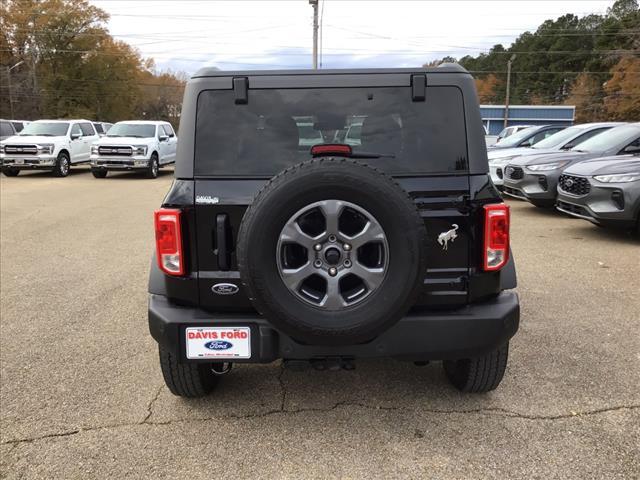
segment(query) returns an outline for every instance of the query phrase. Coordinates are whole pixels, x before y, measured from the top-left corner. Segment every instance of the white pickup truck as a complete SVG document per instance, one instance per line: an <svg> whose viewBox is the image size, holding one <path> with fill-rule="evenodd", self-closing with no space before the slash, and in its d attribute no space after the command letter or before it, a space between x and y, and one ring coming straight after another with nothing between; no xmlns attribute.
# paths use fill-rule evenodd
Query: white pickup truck
<svg viewBox="0 0 640 480"><path fill-rule="evenodd" d="M12 177L17 176L21 170L51 170L57 177L65 177L69 174L70 166L88 162L90 158L90 152L91 146L99 137L92 123L87 120L39 120L30 123L18 134L0 142L0 159L3 174Z"/></svg>
<svg viewBox="0 0 640 480"><path fill-rule="evenodd" d="M175 163L177 137L170 123L159 121L123 121L115 124L110 128L107 134L94 143L91 149L91 169L95 178L105 178L110 170L117 171L143 171L148 178L156 178L160 167Z"/></svg>

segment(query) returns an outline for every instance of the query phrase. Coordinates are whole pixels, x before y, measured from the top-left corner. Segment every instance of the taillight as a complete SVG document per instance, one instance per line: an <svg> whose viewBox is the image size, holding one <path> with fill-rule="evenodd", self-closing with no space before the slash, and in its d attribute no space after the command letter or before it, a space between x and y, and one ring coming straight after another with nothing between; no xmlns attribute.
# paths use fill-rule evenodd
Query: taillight
<svg viewBox="0 0 640 480"><path fill-rule="evenodd" d="M484 261L483 267L485 271L495 271L500 269L507 263L509 256L509 234L510 214L508 205L503 203L499 204L484 205L484 213L485 217L484 224Z"/></svg>
<svg viewBox="0 0 640 480"><path fill-rule="evenodd" d="M167 274L177 276L185 274L183 249L181 235L181 211L176 209L161 209L155 211L154 216L156 243L156 252L159 268Z"/></svg>
<svg viewBox="0 0 640 480"><path fill-rule="evenodd" d="M311 147L311 154L313 157L324 156L329 156L333 155L344 156L348 157L352 156L352 149L350 145L346 144L318 144Z"/></svg>

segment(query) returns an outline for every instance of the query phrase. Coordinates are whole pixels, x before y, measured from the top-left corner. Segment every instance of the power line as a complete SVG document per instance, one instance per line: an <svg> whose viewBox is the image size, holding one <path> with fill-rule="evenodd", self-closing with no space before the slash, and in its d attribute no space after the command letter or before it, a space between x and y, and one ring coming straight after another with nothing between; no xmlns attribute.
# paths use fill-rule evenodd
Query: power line
<svg viewBox="0 0 640 480"><path fill-rule="evenodd" d="M572 50L549 50L527 51L499 51L489 52L492 54L497 54L540 55L605 55L609 54L628 55L640 55L640 50L634 50L614 49L612 50L584 50L580 51ZM436 54L444 54L457 53L457 50L432 50L403 52L378 50L368 50L362 49L352 51L389 56L412 56ZM93 54L111 56L121 56L122 52L107 52L95 49L82 50L70 49L60 49L50 48L48 49L39 49L38 52L78 54ZM259 54L253 53L237 53L226 50L218 52L204 52L198 55L221 55L239 57L255 57ZM270 52L262 52L261 55L288 56L308 56L309 52L288 52L272 51ZM350 51L342 53L324 53L328 56L350 56L354 54ZM161 52L146 52L147 55L169 54L173 52L165 50ZM13 50L5 48L0 51L9 52ZM287 48L293 49L298 47L292 46Z"/></svg>
<svg viewBox="0 0 640 480"><path fill-rule="evenodd" d="M602 72L594 71L512 71L512 74L535 74L539 75L572 74L577 74L600 75L610 75L610 71L600 71ZM469 73L478 74L494 73L507 74L506 70L468 70ZM624 74L640 74L640 71L625 71Z"/></svg>
<svg viewBox="0 0 640 480"><path fill-rule="evenodd" d="M209 28L207 30L172 32L126 33L121 34L106 32L79 32L72 35L76 38L81 37L109 37L122 38L165 39L169 41L175 41L195 39L211 39L210 35L193 36L189 34L198 33L210 32ZM580 32L549 34L535 34L536 37L550 37L554 38L573 37L625 36L629 36L640 35L640 29L634 29L618 32ZM285 24L279 24L259 28L241 31L237 31L230 33L215 33L224 37L237 35L239 33L249 33L255 31L261 31L280 28L287 28L291 25ZM403 41L410 41L424 39L448 38L446 35L430 35L428 36L393 37L377 36L382 39L389 39ZM17 31L37 36L49 36L56 30L34 30L20 27L15 30ZM482 38L489 36L492 38L513 38L513 35L495 35L491 33L486 34L464 35L465 39L473 37ZM352 32L359 33L352 30L326 25L330 27ZM471 47L457 47L460 48L473 48Z"/></svg>

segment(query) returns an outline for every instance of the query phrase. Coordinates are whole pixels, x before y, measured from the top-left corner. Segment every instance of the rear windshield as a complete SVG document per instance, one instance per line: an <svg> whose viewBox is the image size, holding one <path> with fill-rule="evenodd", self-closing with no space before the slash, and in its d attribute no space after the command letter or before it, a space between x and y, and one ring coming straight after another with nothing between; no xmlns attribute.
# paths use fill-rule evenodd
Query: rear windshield
<svg viewBox="0 0 640 480"><path fill-rule="evenodd" d="M409 87L382 87L378 88L334 88L249 90L248 104L236 104L234 90L205 90L199 95L198 104L195 150L195 174L202 176L220 175L241 176L271 176L292 165L310 158L309 150L313 145L325 143L345 143L351 145L354 151L386 155L385 157L365 160L388 174L450 173L467 172L467 155L463 100L461 91L455 87L428 87L425 102L413 102Z"/></svg>

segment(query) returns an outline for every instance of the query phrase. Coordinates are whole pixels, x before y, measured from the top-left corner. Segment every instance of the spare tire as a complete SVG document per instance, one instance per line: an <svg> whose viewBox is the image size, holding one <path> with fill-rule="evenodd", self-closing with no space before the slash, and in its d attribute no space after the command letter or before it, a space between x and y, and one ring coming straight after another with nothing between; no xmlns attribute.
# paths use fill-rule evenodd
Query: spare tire
<svg viewBox="0 0 640 480"><path fill-rule="evenodd" d="M237 255L241 279L255 307L273 326L300 342L318 345L347 345L369 341L397 322L415 302L421 290L426 269L426 233L425 226L412 199L393 179L370 167L349 159L321 158L298 164L273 177L258 194L245 213L239 230Z"/></svg>

